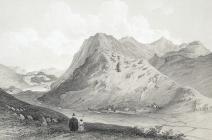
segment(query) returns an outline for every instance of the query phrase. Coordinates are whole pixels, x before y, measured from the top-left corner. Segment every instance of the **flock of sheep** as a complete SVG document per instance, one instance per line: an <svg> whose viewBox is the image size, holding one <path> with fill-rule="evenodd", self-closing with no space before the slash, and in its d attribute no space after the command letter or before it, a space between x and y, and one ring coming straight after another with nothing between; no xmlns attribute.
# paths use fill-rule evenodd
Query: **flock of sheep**
<svg viewBox="0 0 212 140"><path fill-rule="evenodd" d="M16 113L13 114L16 116L18 116L19 119L22 120L22 121L27 119L32 121L35 120L37 120L31 115L24 115L22 112L26 110L23 108L17 108L7 105L6 105L8 109ZM45 126L49 125L47 124L50 123L58 123L58 119L56 118L47 117L41 116L42 120L42 124Z"/></svg>

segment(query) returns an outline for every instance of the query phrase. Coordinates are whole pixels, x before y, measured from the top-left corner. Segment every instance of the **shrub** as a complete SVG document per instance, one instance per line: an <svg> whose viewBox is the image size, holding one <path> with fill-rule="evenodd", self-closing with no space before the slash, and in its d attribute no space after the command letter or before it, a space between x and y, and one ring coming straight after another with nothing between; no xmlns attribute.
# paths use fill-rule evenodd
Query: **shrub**
<svg viewBox="0 0 212 140"><path fill-rule="evenodd" d="M156 137L158 135L157 130L156 128L149 128L151 129L147 130L147 132L145 132L148 137Z"/></svg>

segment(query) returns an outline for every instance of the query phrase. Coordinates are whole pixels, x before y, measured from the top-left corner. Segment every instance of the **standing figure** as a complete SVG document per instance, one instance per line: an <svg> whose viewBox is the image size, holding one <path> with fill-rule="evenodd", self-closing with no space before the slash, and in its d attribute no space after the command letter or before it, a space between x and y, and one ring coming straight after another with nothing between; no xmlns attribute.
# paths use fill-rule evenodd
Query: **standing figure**
<svg viewBox="0 0 212 140"><path fill-rule="evenodd" d="M84 131L84 124L83 119L80 119L79 126L79 131L82 132Z"/></svg>
<svg viewBox="0 0 212 140"><path fill-rule="evenodd" d="M78 120L73 112L72 118L69 120L69 127L70 131L77 131L78 129Z"/></svg>

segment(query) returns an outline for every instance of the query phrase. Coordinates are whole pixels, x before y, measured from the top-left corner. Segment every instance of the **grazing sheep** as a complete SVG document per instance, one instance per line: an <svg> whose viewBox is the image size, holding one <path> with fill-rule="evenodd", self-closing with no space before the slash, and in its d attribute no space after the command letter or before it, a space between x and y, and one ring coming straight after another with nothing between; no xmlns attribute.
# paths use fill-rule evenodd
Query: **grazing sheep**
<svg viewBox="0 0 212 140"><path fill-rule="evenodd" d="M17 113L12 114L16 116L17 116Z"/></svg>
<svg viewBox="0 0 212 140"><path fill-rule="evenodd" d="M9 105L6 105L7 108L11 109Z"/></svg>
<svg viewBox="0 0 212 140"><path fill-rule="evenodd" d="M131 109L129 108L125 108L124 111L129 111Z"/></svg>
<svg viewBox="0 0 212 140"><path fill-rule="evenodd" d="M155 103L151 106L156 110L160 109L160 107L156 104Z"/></svg>
<svg viewBox="0 0 212 140"><path fill-rule="evenodd" d="M25 120L25 118L23 114L20 114L19 116L21 120Z"/></svg>
<svg viewBox="0 0 212 140"><path fill-rule="evenodd" d="M53 118L52 120L55 124L56 122L57 124L58 120L57 118Z"/></svg>
<svg viewBox="0 0 212 140"><path fill-rule="evenodd" d="M15 108L11 107L12 110L15 111L16 111Z"/></svg>
<svg viewBox="0 0 212 140"><path fill-rule="evenodd" d="M45 127L46 126L48 125L46 120L45 117L42 117L42 121L43 119L42 123Z"/></svg>
<svg viewBox="0 0 212 140"><path fill-rule="evenodd" d="M33 117L31 115L27 115L27 117L29 120L33 120Z"/></svg>
<svg viewBox="0 0 212 140"><path fill-rule="evenodd" d="M51 122L51 118L46 118L47 122L50 123Z"/></svg>

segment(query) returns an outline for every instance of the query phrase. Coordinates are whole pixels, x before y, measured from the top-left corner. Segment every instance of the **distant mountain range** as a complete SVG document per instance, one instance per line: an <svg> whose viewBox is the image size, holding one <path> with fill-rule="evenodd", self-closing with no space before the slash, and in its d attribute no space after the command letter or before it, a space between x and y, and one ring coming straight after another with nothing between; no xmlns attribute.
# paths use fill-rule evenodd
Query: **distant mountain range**
<svg viewBox="0 0 212 140"><path fill-rule="evenodd" d="M150 60L151 64L155 67L162 73L168 76L177 82L182 85L186 85L194 88L200 92L202 94L208 97L212 97L212 54L210 54L193 58L187 57L186 53L181 53L184 51L182 50L178 52L169 53L166 55L162 57L155 56Z"/></svg>
<svg viewBox="0 0 212 140"><path fill-rule="evenodd" d="M147 59L147 60L153 57L154 56L154 52L152 48L146 44L143 44L137 41L132 37L125 37L119 40L121 43L125 52L131 54L132 57L141 58Z"/></svg>
<svg viewBox="0 0 212 140"><path fill-rule="evenodd" d="M0 88L4 88L8 92L12 94L12 93L16 93L21 91L22 90L32 90L45 91L50 89L50 85L61 75L59 71L55 69L51 68L52 69L44 69L39 71L27 72L24 70L18 67L9 67L4 65L0 65Z"/></svg>
<svg viewBox="0 0 212 140"><path fill-rule="evenodd" d="M91 36L89 39L85 40L79 52L74 57L72 64L64 74L52 85L52 89L38 100L54 105L70 108L85 109L102 110L127 111L146 112L159 110L176 112L185 111L194 111L206 106L210 109L211 99L205 97L198 92L195 87L186 87L189 85L182 84L161 70L158 66L157 58L164 57L172 52L181 52L182 50L186 50L184 55L190 59L195 59L198 57L208 55L209 51L194 51L197 50L203 50L199 44L193 43L178 46L163 38L151 44L146 45L138 42L134 39L129 37L118 40L111 36L103 33L98 33L94 36Z"/></svg>
<svg viewBox="0 0 212 140"><path fill-rule="evenodd" d="M28 86L27 82L25 81L24 80L22 75L17 73L12 69L6 66L0 64L0 87L3 88L9 88L10 86L14 86L18 88L27 88Z"/></svg>
<svg viewBox="0 0 212 140"><path fill-rule="evenodd" d="M198 41L194 41L190 43L185 43L178 45L173 44L173 43L163 37L158 40L150 44L145 45L147 49L151 48L154 53L154 57L148 58L150 63L162 73L166 75L175 81L179 84L189 86L196 89L197 90L202 94L208 97L212 97L212 54L202 43ZM144 48L145 44L139 43ZM128 39L128 41L135 42L130 39Z"/></svg>
<svg viewBox="0 0 212 140"><path fill-rule="evenodd" d="M162 56L169 52L177 51L184 47L183 45L178 46L178 45L175 44L171 41L170 41L163 37L160 38L160 39L150 44L149 44L152 49L152 50L156 55L161 56Z"/></svg>

